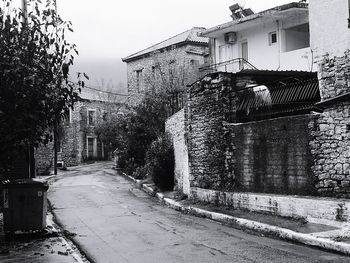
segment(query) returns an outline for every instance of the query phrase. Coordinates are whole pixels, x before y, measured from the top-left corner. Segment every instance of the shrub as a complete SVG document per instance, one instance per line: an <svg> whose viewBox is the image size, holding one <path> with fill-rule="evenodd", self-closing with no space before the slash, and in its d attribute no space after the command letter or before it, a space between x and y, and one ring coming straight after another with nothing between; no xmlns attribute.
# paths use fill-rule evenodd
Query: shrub
<svg viewBox="0 0 350 263"><path fill-rule="evenodd" d="M163 191L168 190L173 190L174 184L174 151L173 147L172 142L169 135L163 134L154 141L152 143L146 154L146 164L149 172L155 184L159 189Z"/></svg>

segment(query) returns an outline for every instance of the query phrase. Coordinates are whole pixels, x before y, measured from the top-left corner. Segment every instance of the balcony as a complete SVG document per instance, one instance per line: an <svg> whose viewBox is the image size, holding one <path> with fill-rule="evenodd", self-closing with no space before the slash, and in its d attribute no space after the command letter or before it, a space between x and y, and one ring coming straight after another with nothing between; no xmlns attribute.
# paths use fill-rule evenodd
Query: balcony
<svg viewBox="0 0 350 263"><path fill-rule="evenodd" d="M284 52L281 53L280 62L281 60L280 66L280 70L289 70L310 71L314 71L313 66L313 60L311 51L310 47L306 47L306 48L297 49L292 51Z"/></svg>
<svg viewBox="0 0 350 263"><path fill-rule="evenodd" d="M242 58L237 58L230 60L214 64L205 65L205 66L199 68L199 71L204 74L207 74L215 72L231 72L233 73L238 72L245 69L258 69L246 60Z"/></svg>

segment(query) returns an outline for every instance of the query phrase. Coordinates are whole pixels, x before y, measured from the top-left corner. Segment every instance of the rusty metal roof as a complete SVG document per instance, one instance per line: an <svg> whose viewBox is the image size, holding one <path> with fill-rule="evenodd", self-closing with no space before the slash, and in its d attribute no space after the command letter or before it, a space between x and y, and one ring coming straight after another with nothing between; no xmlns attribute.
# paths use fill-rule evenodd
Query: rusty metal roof
<svg viewBox="0 0 350 263"><path fill-rule="evenodd" d="M247 120L256 120L258 115L260 120L266 116L282 116L287 113L290 114L294 112L304 112L309 111L315 108L315 104L321 100L320 96L318 80L317 78L310 78L312 79L300 80L296 80L284 83L285 82L278 82L264 86L259 86L255 87L255 91L252 89L242 91L239 105L237 109L237 115L242 121Z"/></svg>

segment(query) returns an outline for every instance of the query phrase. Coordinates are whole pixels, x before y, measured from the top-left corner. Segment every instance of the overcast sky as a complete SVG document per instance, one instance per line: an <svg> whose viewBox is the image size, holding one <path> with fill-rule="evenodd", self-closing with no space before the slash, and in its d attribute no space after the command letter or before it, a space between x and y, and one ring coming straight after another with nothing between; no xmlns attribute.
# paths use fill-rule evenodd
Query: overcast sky
<svg viewBox="0 0 350 263"><path fill-rule="evenodd" d="M208 28L231 20L229 6L233 4L235 0L130 0L126 1L120 0L57 0L58 11L63 18L73 22L74 33L70 37L72 41L77 44L80 55L76 60L77 70L86 72L91 78L90 84L95 85L103 79L107 81L112 80L116 87L120 81L126 83L126 65L120 59L191 28L197 26ZM245 6L252 8L255 12L263 10L292 1L293 0L246 0Z"/></svg>

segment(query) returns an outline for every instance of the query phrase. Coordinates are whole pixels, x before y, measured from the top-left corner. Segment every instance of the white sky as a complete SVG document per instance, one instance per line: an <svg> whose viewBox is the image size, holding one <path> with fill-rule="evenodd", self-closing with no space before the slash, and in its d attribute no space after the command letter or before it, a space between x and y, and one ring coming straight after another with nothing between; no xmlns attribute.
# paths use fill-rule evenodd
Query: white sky
<svg viewBox="0 0 350 263"><path fill-rule="evenodd" d="M121 62L121 57L125 57L193 27L193 26L210 27L226 22L231 21L229 6L233 4L235 0L117 0L57 0L59 14L66 20L72 21L74 32L69 38L72 42L77 44L80 55L76 60L76 70L86 72L91 78L90 84L95 85L103 79L107 81L112 80L116 86L119 81L126 82L126 68L125 63ZM292 0L246 0L246 7L252 8L255 12L294 1Z"/></svg>

